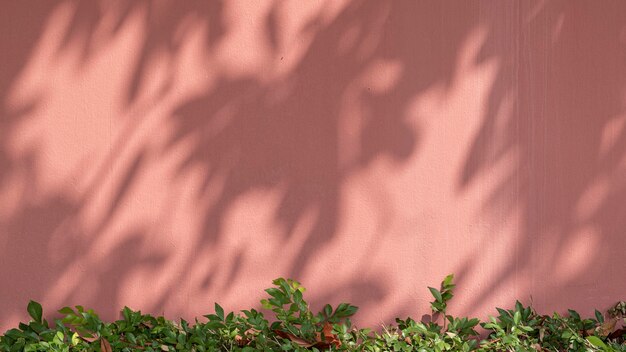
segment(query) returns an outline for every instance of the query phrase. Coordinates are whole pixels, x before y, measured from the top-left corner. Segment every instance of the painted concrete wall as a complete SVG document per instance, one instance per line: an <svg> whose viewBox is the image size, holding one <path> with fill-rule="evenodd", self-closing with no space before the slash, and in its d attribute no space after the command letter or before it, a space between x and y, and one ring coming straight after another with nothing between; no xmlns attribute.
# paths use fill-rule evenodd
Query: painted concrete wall
<svg viewBox="0 0 626 352"><path fill-rule="evenodd" d="M455 314L490 314L495 306L511 306L516 297L543 312L573 307L587 313L626 298L626 260L626 2L620 1L184 1L3 1L0 9L0 328L25 318L27 300L40 300L49 310L74 303L94 307L111 320L123 305L173 317L207 314L215 300L233 311L255 305L273 278L284 276L302 280L315 307L327 302L349 301L361 307L359 323L377 325L396 316L428 314L428 285L436 286L447 273L456 273L459 286L451 308Z"/></svg>

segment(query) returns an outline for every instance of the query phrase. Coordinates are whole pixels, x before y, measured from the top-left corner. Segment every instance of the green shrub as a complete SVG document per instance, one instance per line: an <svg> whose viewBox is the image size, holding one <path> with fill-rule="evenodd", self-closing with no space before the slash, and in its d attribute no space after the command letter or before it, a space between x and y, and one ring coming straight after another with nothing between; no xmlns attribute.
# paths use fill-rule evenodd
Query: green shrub
<svg viewBox="0 0 626 352"><path fill-rule="evenodd" d="M384 326L381 332L353 327L349 318L357 312L357 307L344 302L334 308L326 304L320 312L313 313L304 298L305 289L296 281L280 278L273 281L274 286L265 290L269 296L261 301L263 308L272 313L271 323L262 312L254 309L226 313L216 302L213 314L205 315L203 320L190 323L182 319L177 322L124 308L121 313L122 319L110 323L102 321L94 311L80 306L63 308L58 312L65 316L51 324L43 318L43 309L39 303L31 301L26 308L32 320L27 324L22 323L0 335L0 352L33 351L83 352L136 351L198 351L367 351L371 352L394 351L477 351L481 352L502 351L626 351L625 332L626 302L620 302L608 311L606 316L597 311L593 318L583 318L571 309L566 317L555 313L551 316L540 315L531 307L525 307L519 302L510 310L497 308L498 315L482 323L477 318L455 317L447 313L447 304L453 297L453 276L449 275L443 280L439 289L428 287L434 299L431 303L432 321L425 323L410 318L396 319L396 323ZM485 338L480 339L478 327L485 330Z"/></svg>

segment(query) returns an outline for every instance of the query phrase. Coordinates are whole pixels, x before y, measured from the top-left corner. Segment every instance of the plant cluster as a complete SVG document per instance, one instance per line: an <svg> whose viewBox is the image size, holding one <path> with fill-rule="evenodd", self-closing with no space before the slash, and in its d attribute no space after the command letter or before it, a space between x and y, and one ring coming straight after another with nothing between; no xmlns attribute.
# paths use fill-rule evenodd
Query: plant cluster
<svg viewBox="0 0 626 352"><path fill-rule="evenodd" d="M51 323L44 319L41 305L33 300L28 305L27 310L32 320L0 335L0 352L35 351L79 352L144 351L148 352L181 351L239 351L243 352L266 351L364 351L371 352L394 351L464 351L492 352L501 351L626 351L626 302L619 302L604 315L596 310L594 318L583 318L572 309L565 317L556 313L550 316L537 314L534 309L517 302L514 308L508 310L497 308L498 315L483 323L477 318L455 317L447 313L447 308L454 291L453 276L449 275L443 281L439 289L428 287L434 299L431 303L432 319L428 323L409 318L397 319L395 324L383 326L382 331L353 328L350 319L357 311L357 307L344 302L334 308L326 304L320 312L313 313L303 296L305 289L297 281L280 278L273 281L274 286L265 290L269 296L261 301L263 308L274 314L268 321L263 312L253 309L226 313L217 302L213 313L191 323L181 319L177 322L124 308L121 319L111 323L102 321L94 311L80 306L58 310L64 317ZM485 329L482 339L477 329Z"/></svg>

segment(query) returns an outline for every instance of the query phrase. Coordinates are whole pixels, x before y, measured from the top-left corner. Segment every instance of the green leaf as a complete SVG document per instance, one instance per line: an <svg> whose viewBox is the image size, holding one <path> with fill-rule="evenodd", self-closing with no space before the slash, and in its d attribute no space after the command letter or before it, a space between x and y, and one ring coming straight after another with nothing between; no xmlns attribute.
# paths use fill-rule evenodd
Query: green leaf
<svg viewBox="0 0 626 352"><path fill-rule="evenodd" d="M27 310L29 314L35 322L42 323L42 307L39 303L32 300L28 302Z"/></svg>
<svg viewBox="0 0 626 352"><path fill-rule="evenodd" d="M453 298L453 294L449 291L447 291L442 293L442 298L445 303Z"/></svg>
<svg viewBox="0 0 626 352"><path fill-rule="evenodd" d="M125 306L122 310L122 314L125 320L130 322L132 317L131 318L132 312L129 308Z"/></svg>
<svg viewBox="0 0 626 352"><path fill-rule="evenodd" d="M606 350L607 348L606 344L599 338L595 336L588 336L586 340L594 346L599 348L603 350Z"/></svg>
<svg viewBox="0 0 626 352"><path fill-rule="evenodd" d="M532 332L535 330L532 327L528 326L520 326L519 328L524 331L528 332Z"/></svg>
<svg viewBox="0 0 626 352"><path fill-rule="evenodd" d="M273 307L271 303L266 299L262 299L260 302L263 308L266 309L271 309Z"/></svg>
<svg viewBox="0 0 626 352"><path fill-rule="evenodd" d="M521 315L520 311L516 311L514 314L513 320L515 324L515 325L519 325L519 324L521 320Z"/></svg>
<svg viewBox="0 0 626 352"><path fill-rule="evenodd" d="M436 312L441 312L447 307L442 303L438 302L434 301L436 302L432 302L431 305L432 310Z"/></svg>
<svg viewBox="0 0 626 352"><path fill-rule="evenodd" d="M279 285L282 289L284 293L285 293L287 297L291 297L292 290L289 284L285 279L279 281Z"/></svg>
<svg viewBox="0 0 626 352"><path fill-rule="evenodd" d="M496 308L496 310L500 313L500 317L502 318L506 317L510 317L512 315L509 312L501 308Z"/></svg>
<svg viewBox="0 0 626 352"><path fill-rule="evenodd" d="M41 323L35 322L31 322L29 325L31 329L37 333L38 334L42 333L45 329L46 330L45 326Z"/></svg>
<svg viewBox="0 0 626 352"><path fill-rule="evenodd" d="M358 311L358 307L352 305L346 304L346 306L340 311L335 313L338 318L344 318L352 316Z"/></svg>
<svg viewBox="0 0 626 352"><path fill-rule="evenodd" d="M432 295L433 295L437 302L441 302L443 301L441 293L436 289L432 287L428 287Z"/></svg>
<svg viewBox="0 0 626 352"><path fill-rule="evenodd" d="M224 327L224 324L220 321L210 321L206 323L205 326L210 329L219 329Z"/></svg>
<svg viewBox="0 0 626 352"><path fill-rule="evenodd" d="M294 302L298 303L303 302L303 296L302 291L298 290L296 290L295 292L294 290L293 296Z"/></svg>
<svg viewBox="0 0 626 352"><path fill-rule="evenodd" d="M215 311L217 316L223 321L224 319L224 311L222 307L217 303L215 303Z"/></svg>
<svg viewBox="0 0 626 352"><path fill-rule="evenodd" d="M331 316L332 314L333 309L332 308L330 305L331 304L326 304L323 309L324 313L324 314L327 318Z"/></svg>
<svg viewBox="0 0 626 352"><path fill-rule="evenodd" d="M276 288L269 288L265 290L267 293L273 297L277 298L281 300L284 298L284 295L281 290L280 290Z"/></svg>
<svg viewBox="0 0 626 352"><path fill-rule="evenodd" d="M451 285L454 277L454 274L450 274L446 276L443 281L442 284L444 287L447 287Z"/></svg>
<svg viewBox="0 0 626 352"><path fill-rule="evenodd" d="M597 310L595 310L595 316L598 322L600 323L604 323L604 318L601 312Z"/></svg>
<svg viewBox="0 0 626 352"><path fill-rule="evenodd" d="M228 323L232 322L234 319L234 312L230 312L225 318L225 321Z"/></svg>
<svg viewBox="0 0 626 352"><path fill-rule="evenodd" d="M581 318L578 312L575 311L571 309L568 309L568 311L570 315L570 317L572 317L578 320L582 319Z"/></svg>
<svg viewBox="0 0 626 352"><path fill-rule="evenodd" d="M63 307L62 309L58 310L58 313L65 314L73 314L74 312L72 308L68 307Z"/></svg>

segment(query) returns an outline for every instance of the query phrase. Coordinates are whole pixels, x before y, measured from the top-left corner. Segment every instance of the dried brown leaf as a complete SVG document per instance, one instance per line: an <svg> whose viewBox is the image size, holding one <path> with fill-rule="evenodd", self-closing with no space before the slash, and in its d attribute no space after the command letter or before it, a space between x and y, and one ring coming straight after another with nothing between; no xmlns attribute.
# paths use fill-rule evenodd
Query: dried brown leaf
<svg viewBox="0 0 626 352"><path fill-rule="evenodd" d="M609 320L605 321L602 325L598 327L598 334L601 336L608 336L615 328L616 324L618 320L617 318L612 318Z"/></svg>

